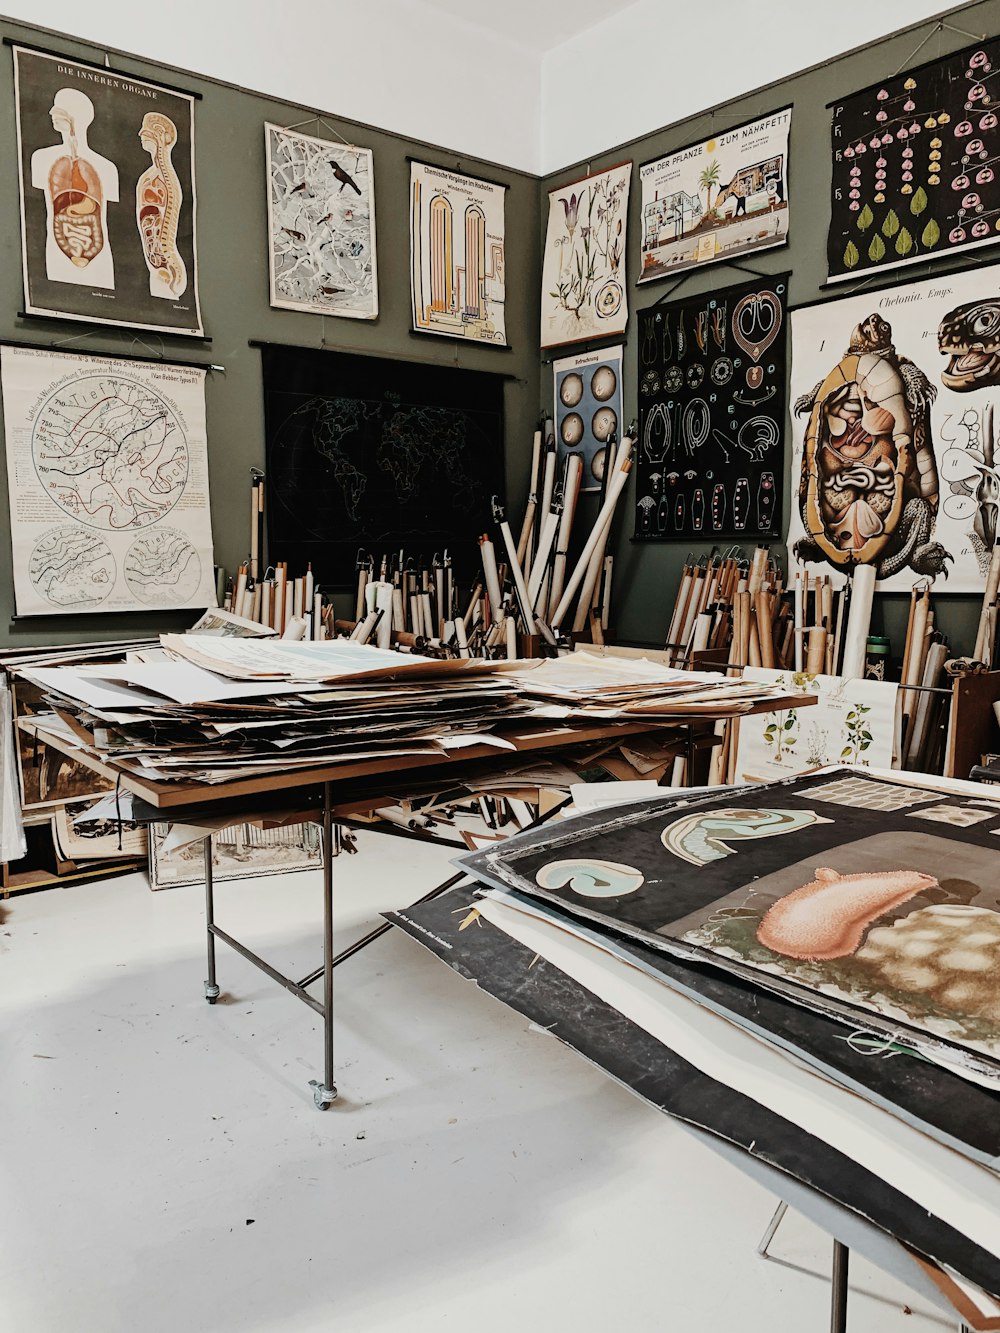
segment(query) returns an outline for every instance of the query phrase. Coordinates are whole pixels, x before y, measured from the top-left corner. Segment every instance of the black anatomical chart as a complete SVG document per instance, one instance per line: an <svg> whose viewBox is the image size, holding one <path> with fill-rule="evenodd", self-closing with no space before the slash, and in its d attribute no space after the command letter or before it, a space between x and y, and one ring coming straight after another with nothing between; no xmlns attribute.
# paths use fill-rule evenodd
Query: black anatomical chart
<svg viewBox="0 0 1000 1333"><path fill-rule="evenodd" d="M777 536L780 530L783 465L782 438L786 396L787 275L777 275L639 312L639 437L637 445L635 539L653 541Z"/></svg>

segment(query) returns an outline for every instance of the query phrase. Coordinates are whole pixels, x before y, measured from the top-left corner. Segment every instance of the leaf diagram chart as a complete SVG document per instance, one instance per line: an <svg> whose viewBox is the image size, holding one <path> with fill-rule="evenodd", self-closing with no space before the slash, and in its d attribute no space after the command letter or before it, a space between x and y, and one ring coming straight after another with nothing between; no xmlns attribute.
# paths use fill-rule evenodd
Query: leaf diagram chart
<svg viewBox="0 0 1000 1333"><path fill-rule="evenodd" d="M204 417L204 372L190 367L6 347L0 352L16 599L20 615L215 605Z"/></svg>

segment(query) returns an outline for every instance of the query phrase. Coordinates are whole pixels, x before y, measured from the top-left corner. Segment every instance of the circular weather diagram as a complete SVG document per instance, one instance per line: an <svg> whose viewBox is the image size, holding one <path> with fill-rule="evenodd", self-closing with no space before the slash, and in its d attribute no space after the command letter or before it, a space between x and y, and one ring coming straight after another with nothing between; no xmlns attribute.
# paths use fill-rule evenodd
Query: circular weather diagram
<svg viewBox="0 0 1000 1333"><path fill-rule="evenodd" d="M111 551L103 539L91 531L69 524L50 529L41 536L32 550L28 563L29 579L37 594L58 609L70 608L83 612L99 607L113 590L116 579L116 565Z"/></svg>
<svg viewBox="0 0 1000 1333"><path fill-rule="evenodd" d="M190 604L195 598L201 583L201 561L195 548L184 534L171 529L159 529L138 537L130 546L124 559L124 576L129 589L137 600L148 605L166 606Z"/></svg>
<svg viewBox="0 0 1000 1333"><path fill-rule="evenodd" d="M142 528L162 520L180 500L188 479L189 455L183 427L169 402L147 386L119 375L82 375L57 387L39 407L32 429L32 453L36 474L47 496L71 518L94 528L112 532Z"/></svg>

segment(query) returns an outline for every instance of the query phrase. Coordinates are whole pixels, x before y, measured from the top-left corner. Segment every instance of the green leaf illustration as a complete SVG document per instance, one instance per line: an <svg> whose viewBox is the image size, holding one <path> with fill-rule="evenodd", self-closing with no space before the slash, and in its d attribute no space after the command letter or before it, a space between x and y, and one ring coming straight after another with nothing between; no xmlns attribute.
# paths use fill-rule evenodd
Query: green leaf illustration
<svg viewBox="0 0 1000 1333"><path fill-rule="evenodd" d="M876 233L873 237L868 250L868 256L873 263L877 263L883 259L886 253L885 245L881 237Z"/></svg>
<svg viewBox="0 0 1000 1333"><path fill-rule="evenodd" d="M922 186L918 186L910 202L910 210L914 217L919 217L926 208L928 203L928 197Z"/></svg>
<svg viewBox="0 0 1000 1333"><path fill-rule="evenodd" d="M870 207L866 204L859 215L857 223L858 229L863 233L869 229L874 221L874 216Z"/></svg>
<svg viewBox="0 0 1000 1333"><path fill-rule="evenodd" d="M853 242L849 241L846 247L844 254L843 261L846 268L853 269L859 261L860 257L858 249Z"/></svg>
<svg viewBox="0 0 1000 1333"><path fill-rule="evenodd" d="M900 230L900 221L895 211L891 208L886 216L882 226L882 233L887 238L893 237Z"/></svg>
<svg viewBox="0 0 1000 1333"><path fill-rule="evenodd" d="M903 227L896 238L895 247L896 252L902 257L907 256L913 248L914 243L911 235L907 228Z"/></svg>
<svg viewBox="0 0 1000 1333"><path fill-rule="evenodd" d="M921 238L922 244L929 249L934 247L940 239L940 228L935 219L931 218L926 225L922 233Z"/></svg>
<svg viewBox="0 0 1000 1333"><path fill-rule="evenodd" d="M851 747L846 745L842 750L840 755L841 759L846 759L850 757L852 753Z"/></svg>
<svg viewBox="0 0 1000 1333"><path fill-rule="evenodd" d="M795 725L795 719L791 717L784 723L784 729L787 731L792 729Z"/></svg>

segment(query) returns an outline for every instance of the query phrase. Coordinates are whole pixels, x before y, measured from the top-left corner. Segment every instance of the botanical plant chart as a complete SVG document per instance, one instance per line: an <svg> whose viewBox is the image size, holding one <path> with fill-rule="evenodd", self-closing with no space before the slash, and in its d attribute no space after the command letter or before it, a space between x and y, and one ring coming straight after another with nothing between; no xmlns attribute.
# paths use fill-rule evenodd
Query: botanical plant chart
<svg viewBox="0 0 1000 1333"><path fill-rule="evenodd" d="M1000 398L1000 266L993 266L796 309L792 314L792 422L791 485L796 492L787 541L797 558L842 578L855 563L874 563L882 590L908 591L919 579L936 578L935 592L981 592L1000 517L1000 470L997 460L995 410Z"/></svg>
<svg viewBox="0 0 1000 1333"><path fill-rule="evenodd" d="M789 220L787 168L791 107L767 116L717 133L707 139L640 166L641 204L641 269L638 281L640 285L720 259L729 259L787 243Z"/></svg>
<svg viewBox="0 0 1000 1333"><path fill-rule="evenodd" d="M831 104L832 168L831 218L828 241L828 269L831 281L956 253L1000 238L1000 131L998 127L1000 39L996 38L920 66Z"/></svg>
<svg viewBox="0 0 1000 1333"><path fill-rule="evenodd" d="M782 711L744 717L739 722L739 739L737 753L737 781L772 781L780 777L835 763L885 769L892 767L895 740L897 687L894 683L748 667L744 671L744 679L779 684L790 695L797 689L817 697L816 704L806 709L788 708Z"/></svg>
<svg viewBox="0 0 1000 1333"><path fill-rule="evenodd" d="M776 537L780 529L786 382L787 275L777 275L642 310L639 315L639 438L636 459L635 539L645 541L734 536Z"/></svg>
<svg viewBox="0 0 1000 1333"><path fill-rule="evenodd" d="M632 162L626 162L567 184L549 192L549 210L543 258L541 309L541 347L553 347L581 341L614 337L624 332L628 322L626 279L626 230Z"/></svg>
<svg viewBox="0 0 1000 1333"><path fill-rule="evenodd" d="M26 313L201 336L195 224L194 98L189 94L70 58L14 46L15 100L21 208L21 237Z"/></svg>
<svg viewBox="0 0 1000 1333"><path fill-rule="evenodd" d="M266 123L264 128L267 171L270 296L272 306L358 319L374 319L378 313L378 301L373 164L372 152Z"/></svg>

